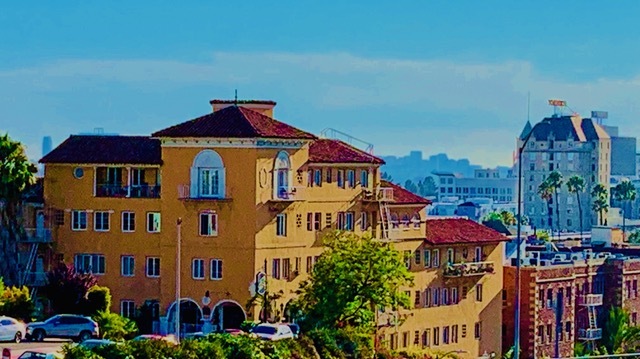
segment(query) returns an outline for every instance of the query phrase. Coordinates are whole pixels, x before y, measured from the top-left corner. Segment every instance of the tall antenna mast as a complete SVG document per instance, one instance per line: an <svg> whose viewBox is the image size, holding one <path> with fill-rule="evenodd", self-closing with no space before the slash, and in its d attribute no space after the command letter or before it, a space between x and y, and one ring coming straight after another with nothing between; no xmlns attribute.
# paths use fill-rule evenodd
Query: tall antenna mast
<svg viewBox="0 0 640 359"><path fill-rule="evenodd" d="M527 109L527 120L529 123L530 119L530 91L528 92Z"/></svg>
<svg viewBox="0 0 640 359"><path fill-rule="evenodd" d="M238 104L238 92L236 88L235 90L235 94L234 103L236 107Z"/></svg>

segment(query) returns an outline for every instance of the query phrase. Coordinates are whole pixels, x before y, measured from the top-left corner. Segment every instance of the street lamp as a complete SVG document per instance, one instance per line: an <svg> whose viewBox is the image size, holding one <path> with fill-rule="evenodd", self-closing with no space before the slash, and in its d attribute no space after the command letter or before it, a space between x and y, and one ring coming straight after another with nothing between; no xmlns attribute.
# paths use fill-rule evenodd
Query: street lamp
<svg viewBox="0 0 640 359"><path fill-rule="evenodd" d="M178 217L177 222L177 237L176 260L176 300L175 323L176 339L179 343L180 339L180 322L181 290L181 233L181 229L182 219Z"/></svg>
<svg viewBox="0 0 640 359"><path fill-rule="evenodd" d="M522 156L526 146L532 135L537 124L526 135L518 149L518 193L517 224L517 231L516 242L517 246L516 251L516 273L515 278L516 284L515 295L514 342L514 359L519 359L520 355L519 345L520 339L520 298L521 276L521 247L522 241L521 234L522 212Z"/></svg>

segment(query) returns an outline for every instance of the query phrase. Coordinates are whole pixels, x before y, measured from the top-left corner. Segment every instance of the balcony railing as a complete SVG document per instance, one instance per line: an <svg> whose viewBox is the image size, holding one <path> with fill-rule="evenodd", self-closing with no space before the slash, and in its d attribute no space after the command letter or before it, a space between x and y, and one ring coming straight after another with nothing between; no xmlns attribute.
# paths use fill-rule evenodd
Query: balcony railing
<svg viewBox="0 0 640 359"><path fill-rule="evenodd" d="M473 262L469 263L461 263L449 264L444 268L443 273L444 277L462 277L479 276L490 273L493 273L495 269L493 262Z"/></svg>
<svg viewBox="0 0 640 359"><path fill-rule="evenodd" d="M213 201L228 201L231 199L223 195L222 196L218 195L203 195L197 194L191 195L191 186L188 184L184 184L182 185L178 185L178 198L181 200L199 200L208 201L206 200Z"/></svg>
<svg viewBox="0 0 640 359"><path fill-rule="evenodd" d="M577 298L577 304L581 306L602 306L603 304L603 295L601 294L588 294L586 295L582 295Z"/></svg>
<svg viewBox="0 0 640 359"><path fill-rule="evenodd" d="M598 340L602 338L602 329L600 328L597 328L593 329L579 329L578 332L578 339L587 341L592 340Z"/></svg>
<svg viewBox="0 0 640 359"><path fill-rule="evenodd" d="M24 228L25 236L23 237L25 242L35 242L44 243L51 242L51 230L47 228Z"/></svg>
<svg viewBox="0 0 640 359"><path fill-rule="evenodd" d="M133 198L160 198L160 193L161 187L157 185L132 185L132 186L108 184L96 184L96 197L110 197Z"/></svg>
<svg viewBox="0 0 640 359"><path fill-rule="evenodd" d="M394 200L393 192L393 188L378 188L373 190L365 189L364 192L364 200L369 201L376 202L380 201L381 202L390 202Z"/></svg>
<svg viewBox="0 0 640 359"><path fill-rule="evenodd" d="M289 202L302 200L302 188L294 187L290 187L286 188L282 187L277 190L278 191L273 193L272 200L275 201Z"/></svg>

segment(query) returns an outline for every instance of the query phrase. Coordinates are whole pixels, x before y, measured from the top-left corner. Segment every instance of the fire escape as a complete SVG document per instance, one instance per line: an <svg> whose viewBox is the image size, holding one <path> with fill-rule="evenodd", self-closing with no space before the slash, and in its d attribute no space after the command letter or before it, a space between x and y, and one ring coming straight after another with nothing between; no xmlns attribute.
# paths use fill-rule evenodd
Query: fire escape
<svg viewBox="0 0 640 359"><path fill-rule="evenodd" d="M578 340L585 341L590 345L594 344L593 342L602 338L602 329L597 327L597 313L596 308L603 305L603 294L586 294L578 297L578 305L586 308L588 319L588 328L580 328L578 331Z"/></svg>

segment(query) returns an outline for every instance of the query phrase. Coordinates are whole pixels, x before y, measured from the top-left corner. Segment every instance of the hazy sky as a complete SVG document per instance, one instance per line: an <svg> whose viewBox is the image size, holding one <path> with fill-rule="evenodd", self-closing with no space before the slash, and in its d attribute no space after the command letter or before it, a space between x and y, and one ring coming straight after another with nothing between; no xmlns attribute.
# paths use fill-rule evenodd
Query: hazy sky
<svg viewBox="0 0 640 359"><path fill-rule="evenodd" d="M277 100L275 117L316 134L330 126L372 143L377 154L405 154L413 148L429 154L444 152L455 158L465 157L485 166L510 163L516 137L527 118L527 92L531 91L531 116L533 123L553 111L545 101L550 98L564 98L572 109L586 116L592 110L609 110L611 124L620 125L622 134L640 135L640 27L637 20L640 9L639 1L347 1L246 1L179 2L145 1L78 2L74 5L53 1L4 3L0 12L0 132L8 131L11 136L27 144L31 157L39 157L42 136L51 135L56 145L72 133L90 132L96 127L122 134L146 134L209 112L211 98L232 98L236 88L240 98Z"/></svg>

